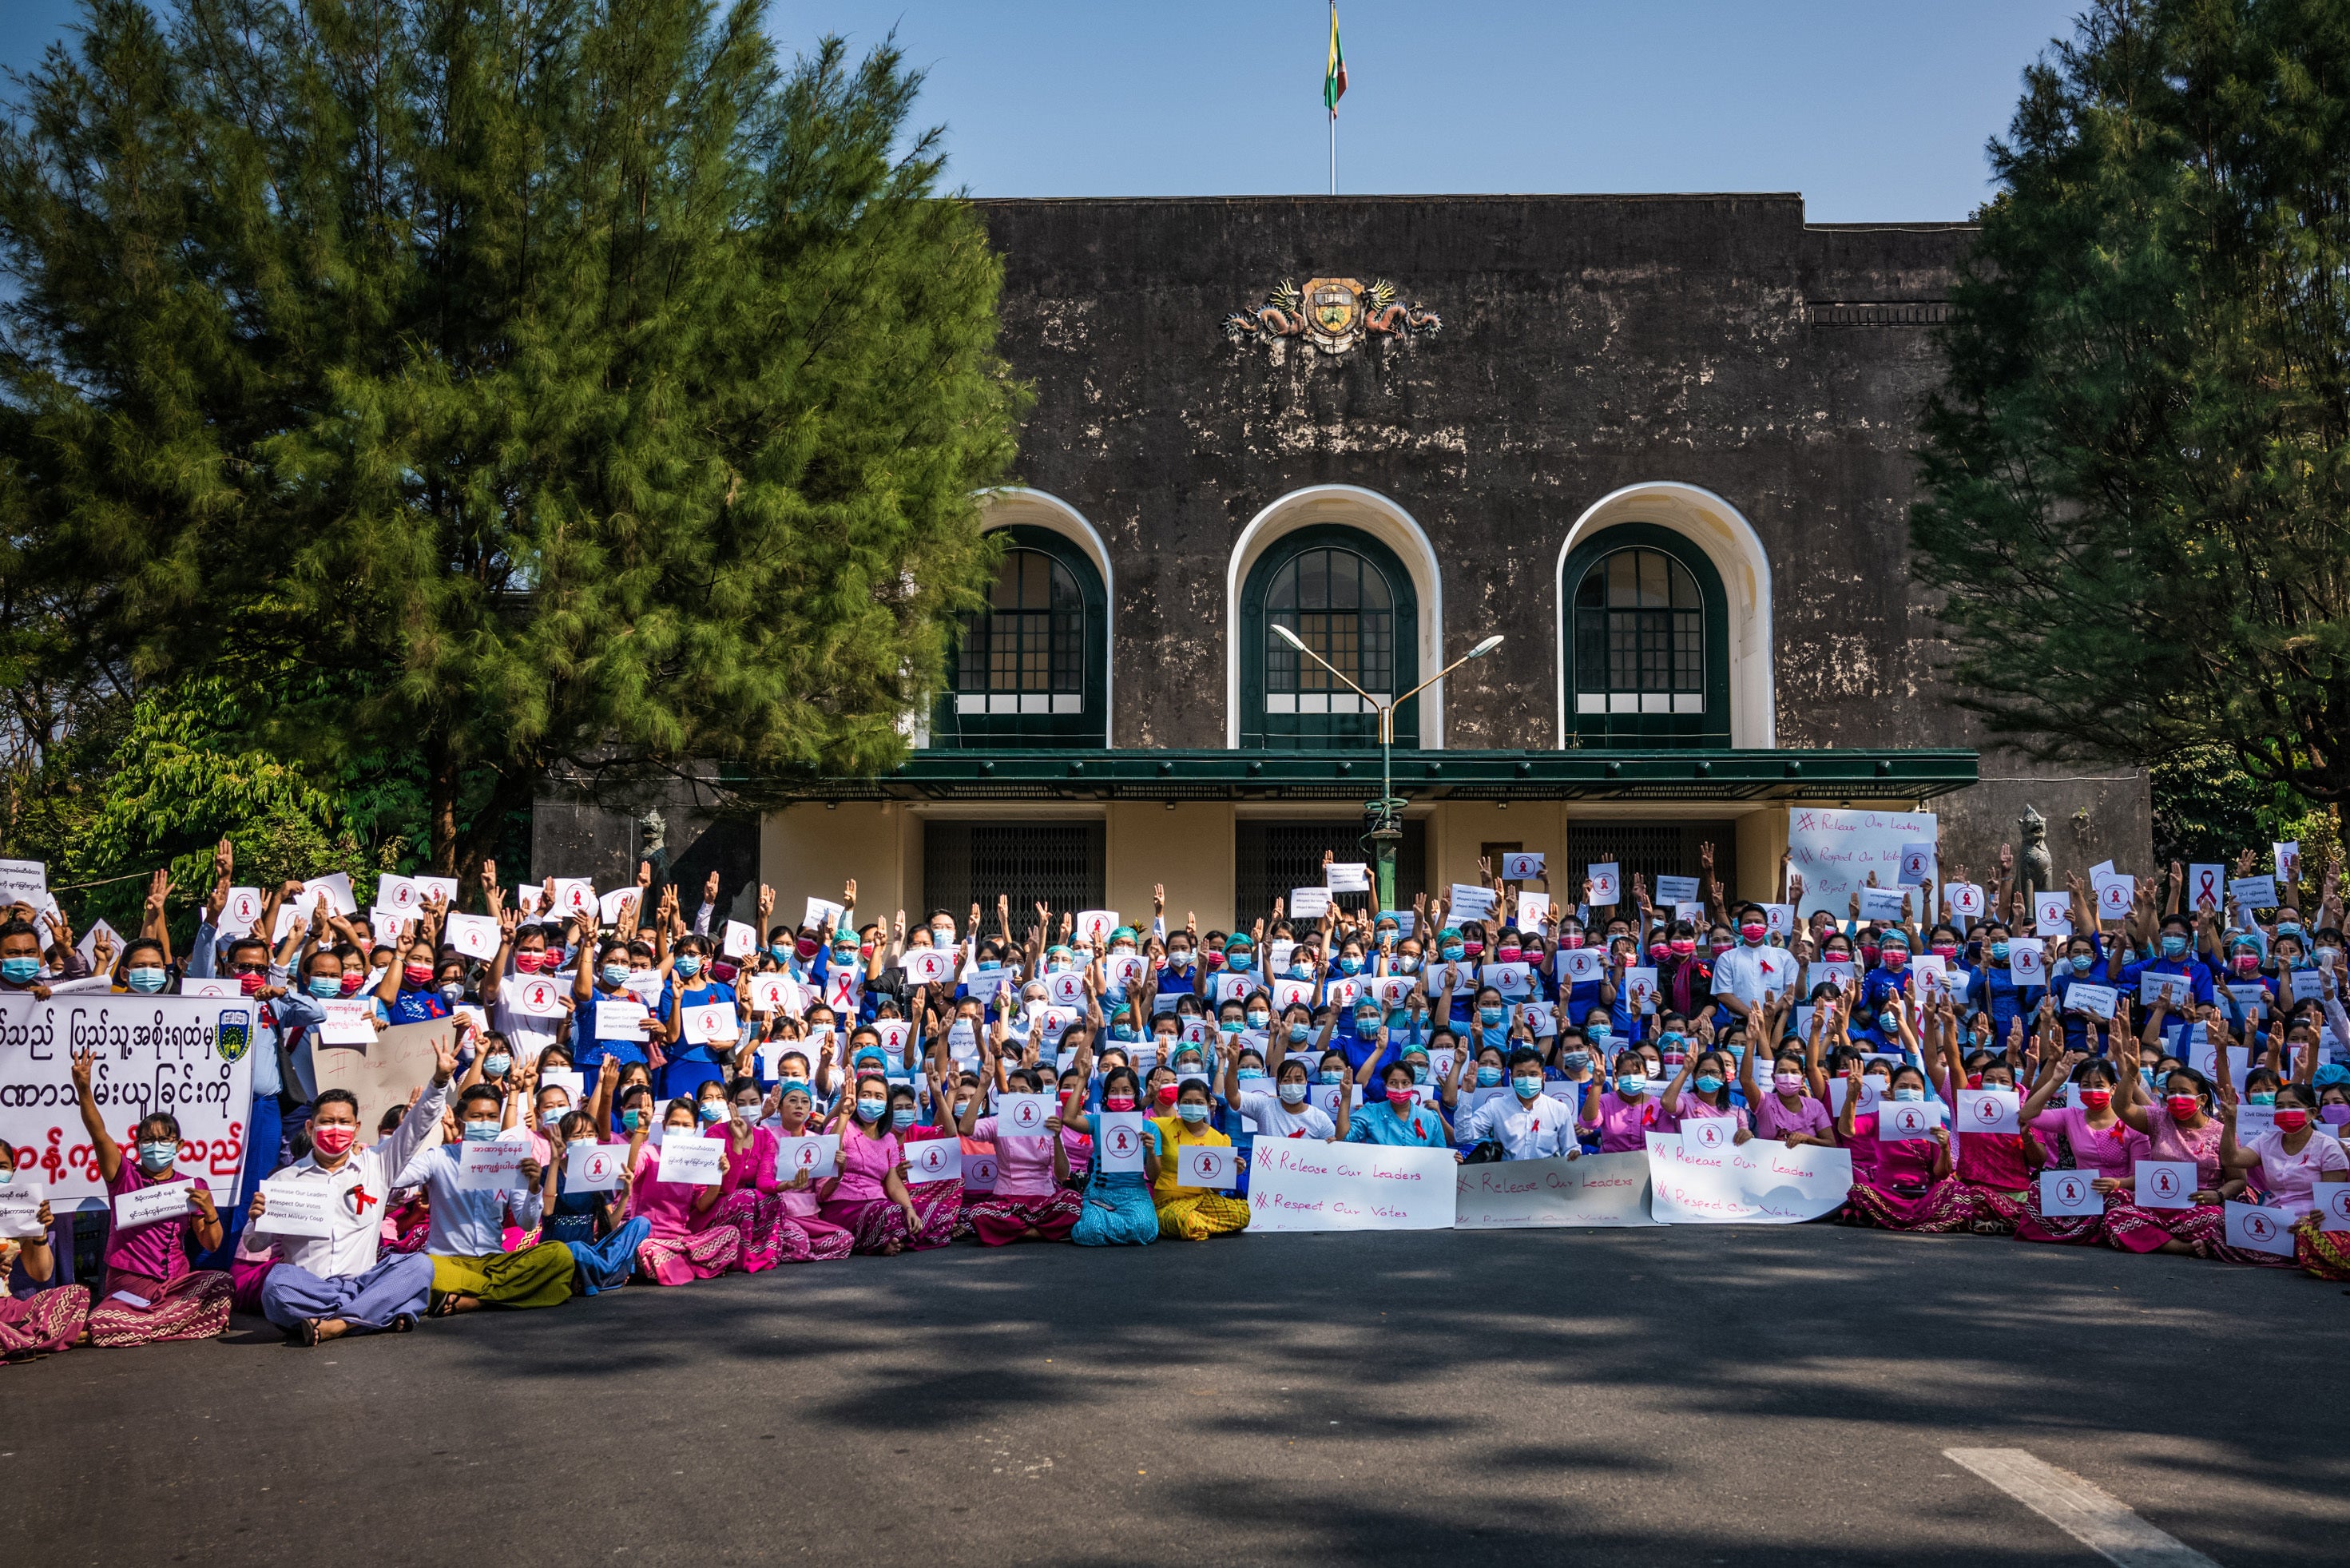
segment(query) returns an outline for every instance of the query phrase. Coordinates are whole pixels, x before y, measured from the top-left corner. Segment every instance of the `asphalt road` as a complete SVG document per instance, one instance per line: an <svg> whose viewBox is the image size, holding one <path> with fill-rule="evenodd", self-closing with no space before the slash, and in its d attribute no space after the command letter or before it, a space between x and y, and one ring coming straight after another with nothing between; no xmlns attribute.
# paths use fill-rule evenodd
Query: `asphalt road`
<svg viewBox="0 0 2350 1568"><path fill-rule="evenodd" d="M0 1370L0 1494L26 1563L723 1563L796 1559L845 1564L1266 1563L2096 1564L2104 1560L1941 1454L1947 1447L2022 1448L2089 1480L2227 1568L2350 1559L2350 1296L2299 1274L1967 1237L1923 1238L1809 1226L1231 1239L1105 1251L1035 1246L812 1264L666 1291L643 1286L545 1313L477 1315L303 1353L244 1318L220 1342L66 1355Z"/></svg>

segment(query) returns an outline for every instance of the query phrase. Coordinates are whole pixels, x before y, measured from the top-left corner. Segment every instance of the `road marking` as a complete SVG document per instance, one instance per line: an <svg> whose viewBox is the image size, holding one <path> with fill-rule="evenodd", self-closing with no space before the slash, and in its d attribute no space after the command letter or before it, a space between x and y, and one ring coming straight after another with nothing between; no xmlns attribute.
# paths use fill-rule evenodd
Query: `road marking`
<svg viewBox="0 0 2350 1568"><path fill-rule="evenodd" d="M1944 1450L1944 1456L2002 1490L2120 1568L2220 1568L2214 1560L2147 1522L2125 1505L2075 1475L2053 1466L2022 1449L1954 1449Z"/></svg>

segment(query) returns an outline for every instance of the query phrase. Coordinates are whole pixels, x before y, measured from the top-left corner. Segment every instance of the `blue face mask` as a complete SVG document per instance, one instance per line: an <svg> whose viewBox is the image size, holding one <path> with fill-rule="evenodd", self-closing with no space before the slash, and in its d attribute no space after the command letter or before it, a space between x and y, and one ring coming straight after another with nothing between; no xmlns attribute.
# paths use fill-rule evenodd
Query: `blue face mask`
<svg viewBox="0 0 2350 1568"><path fill-rule="evenodd" d="M1336 1085L1344 1082L1345 1075L1341 1070L1324 1069L1318 1073L1318 1081L1325 1085Z"/></svg>
<svg viewBox="0 0 2350 1568"><path fill-rule="evenodd" d="M901 1108L892 1112L890 1118L893 1127L898 1130L905 1130L914 1124L916 1112L910 1108Z"/></svg>
<svg viewBox="0 0 2350 1568"><path fill-rule="evenodd" d="M142 1141L138 1145L140 1168L151 1176L159 1175L172 1168L175 1161L177 1147L175 1142L165 1140L153 1141Z"/></svg>
<svg viewBox="0 0 2350 1568"><path fill-rule="evenodd" d="M2299 923L2288 921L2279 923L2274 933L2278 938L2292 937L2298 939L2303 935L2303 929Z"/></svg>
<svg viewBox="0 0 2350 1568"><path fill-rule="evenodd" d="M1309 1025L1300 1024L1292 1024L1288 1031L1288 1039L1291 1044L1302 1044L1307 1040L1311 1032Z"/></svg>
<svg viewBox="0 0 2350 1568"><path fill-rule="evenodd" d="M1504 1075L1500 1067L1481 1065L1477 1070L1477 1081L1480 1086L1495 1086L1500 1084Z"/></svg>
<svg viewBox="0 0 2350 1568"><path fill-rule="evenodd" d="M141 967L130 970L125 977L131 992L145 994L158 993L162 990L168 972L161 968Z"/></svg>
<svg viewBox="0 0 2350 1568"><path fill-rule="evenodd" d="M2009 944L2004 941L1996 941L1990 945L1989 955L1992 961L2002 964L2008 963L2009 958Z"/></svg>
<svg viewBox="0 0 2350 1568"><path fill-rule="evenodd" d="M1569 1072L1579 1072L1587 1068L1591 1063L1591 1056L1587 1052L1575 1051L1565 1054L1562 1059L1564 1064Z"/></svg>
<svg viewBox="0 0 2350 1568"><path fill-rule="evenodd" d="M27 984L36 978L40 970L40 960L36 957L14 957L0 961L0 978L16 984Z"/></svg>
<svg viewBox="0 0 2350 1568"><path fill-rule="evenodd" d="M1700 1093L1711 1094L1721 1091L1724 1086L1725 1080L1718 1075L1707 1074L1699 1075L1694 1080L1695 1086Z"/></svg>
<svg viewBox="0 0 2350 1568"><path fill-rule="evenodd" d="M1481 1023L1487 1025L1494 1025L1503 1023L1505 1013L1505 1009L1496 1006L1480 1007L1478 1017Z"/></svg>
<svg viewBox="0 0 2350 1568"><path fill-rule="evenodd" d="M1363 961L1357 957L1347 955L1341 955L1337 961L1337 968L1342 974L1349 976L1357 974L1363 970Z"/></svg>
<svg viewBox="0 0 2350 1568"><path fill-rule="evenodd" d="M677 957L674 961L675 971L681 978L691 979L699 973L701 967L701 960L698 955L683 954Z"/></svg>
<svg viewBox="0 0 2350 1568"><path fill-rule="evenodd" d="M887 1112L887 1102L883 1100L860 1099L856 1101L856 1114L860 1119L869 1123L877 1121Z"/></svg>
<svg viewBox="0 0 2350 1568"><path fill-rule="evenodd" d="M1612 1026L1606 1023L1586 1024L1586 1037L1594 1045L1604 1047L1612 1040Z"/></svg>
<svg viewBox="0 0 2350 1568"><path fill-rule="evenodd" d="M2094 955L2073 955L2069 961L2075 973L2086 973L2094 961Z"/></svg>
<svg viewBox="0 0 2350 1568"><path fill-rule="evenodd" d="M1179 1105L1176 1109L1180 1117L1185 1124L1195 1125L1204 1123L1208 1117L1210 1107L1203 1104L1187 1102Z"/></svg>
<svg viewBox="0 0 2350 1568"><path fill-rule="evenodd" d="M1232 972L1244 972L1251 967L1252 956L1247 950L1237 952L1227 951L1225 958L1225 968Z"/></svg>
<svg viewBox="0 0 2350 1568"><path fill-rule="evenodd" d="M624 1131L634 1132L643 1125L644 1114L643 1110L631 1108L621 1112L621 1125Z"/></svg>
<svg viewBox="0 0 2350 1568"><path fill-rule="evenodd" d="M1645 1075L1637 1073L1619 1075L1615 1081L1617 1092L1620 1096L1632 1096L1645 1094L1648 1085Z"/></svg>
<svg viewBox="0 0 2350 1568"><path fill-rule="evenodd" d="M1262 1067L1243 1066L1237 1069L1236 1075L1239 1081L1245 1082L1263 1079L1267 1075Z"/></svg>
<svg viewBox="0 0 2350 1568"><path fill-rule="evenodd" d="M542 1125L548 1127L557 1127L567 1112L567 1107L556 1106L546 1109L541 1112Z"/></svg>
<svg viewBox="0 0 2350 1568"><path fill-rule="evenodd" d="M1521 1099L1530 1101L1541 1093L1542 1081L1539 1077L1514 1077L1513 1084L1514 1091Z"/></svg>
<svg viewBox="0 0 2350 1568"><path fill-rule="evenodd" d="M603 982L608 989L617 989L625 983L630 972L628 965L619 963L608 963L601 966L600 973Z"/></svg>
<svg viewBox="0 0 2350 1568"><path fill-rule="evenodd" d="M1130 1024L1121 1023L1112 1026L1111 1034L1113 1039L1122 1043L1136 1043L1139 1039L1139 1034L1136 1029Z"/></svg>
<svg viewBox="0 0 2350 1568"><path fill-rule="evenodd" d="M315 975L307 979L307 989L312 997L321 999L334 999L341 996L341 981L339 977Z"/></svg>
<svg viewBox="0 0 2350 1568"><path fill-rule="evenodd" d="M1690 1037L1677 1029L1668 1029L1662 1033L1657 1036L1657 1044L1659 1049L1669 1051Z"/></svg>
<svg viewBox="0 0 2350 1568"><path fill-rule="evenodd" d="M1906 1087L1894 1089L1891 1097L1898 1102L1919 1102L1924 1098L1922 1090Z"/></svg>
<svg viewBox="0 0 2350 1568"><path fill-rule="evenodd" d="M1297 981L1307 981L1313 978L1314 971L1310 964L1303 961L1295 961L1289 970L1289 978Z"/></svg>
<svg viewBox="0 0 2350 1568"><path fill-rule="evenodd" d="M1879 1031L1888 1037L1898 1035L1899 1022L1898 1013L1888 1012L1880 1013L1877 1017Z"/></svg>
<svg viewBox="0 0 2350 1568"><path fill-rule="evenodd" d="M497 1121L466 1121L463 1127L463 1141L486 1141L495 1139L502 1128Z"/></svg>
<svg viewBox="0 0 2350 1568"><path fill-rule="evenodd" d="M697 1115L703 1124L714 1124L724 1119L727 1114L727 1106L723 1102L703 1101L697 1106Z"/></svg>
<svg viewBox="0 0 2350 1568"><path fill-rule="evenodd" d="M983 973L1000 971L1003 966L1000 961L995 959L982 959L977 965L978 971Z"/></svg>
<svg viewBox="0 0 2350 1568"><path fill-rule="evenodd" d="M2186 952L2188 946L2188 938L2178 935L2164 935L2159 941L2163 958L2173 960L2179 958Z"/></svg>
<svg viewBox="0 0 2350 1568"><path fill-rule="evenodd" d="M1455 943L1443 945L1440 950L1441 958L1448 962L1458 962L1465 957L1465 947L1461 944Z"/></svg>
<svg viewBox="0 0 2350 1568"><path fill-rule="evenodd" d="M779 964L788 961L792 955L792 948L787 944L771 944L768 950L771 958Z"/></svg>
<svg viewBox="0 0 2350 1568"><path fill-rule="evenodd" d="M1415 1084L1424 1084L1429 1080L1430 1068L1424 1064L1415 1064L1411 1069Z"/></svg>
<svg viewBox="0 0 2350 1568"><path fill-rule="evenodd" d="M1246 1017L1246 1023L1249 1029L1253 1031L1262 1032L1268 1028L1270 1021L1269 1013L1251 1012Z"/></svg>
<svg viewBox="0 0 2350 1568"><path fill-rule="evenodd" d="M484 1057L483 1067L484 1075L489 1078L503 1078L513 1065L509 1054L490 1054Z"/></svg>
<svg viewBox="0 0 2350 1568"><path fill-rule="evenodd" d="M1226 1019L1220 1022L1219 1028L1221 1033L1230 1035L1237 1035L1243 1032L1245 1025L1243 1021L1239 1019Z"/></svg>
<svg viewBox="0 0 2350 1568"><path fill-rule="evenodd" d="M1357 1034L1367 1036L1377 1032L1379 1028L1382 1021L1377 1013L1364 1012L1355 1016L1355 1030ZM1399 1011L1399 1019L1409 1017Z"/></svg>

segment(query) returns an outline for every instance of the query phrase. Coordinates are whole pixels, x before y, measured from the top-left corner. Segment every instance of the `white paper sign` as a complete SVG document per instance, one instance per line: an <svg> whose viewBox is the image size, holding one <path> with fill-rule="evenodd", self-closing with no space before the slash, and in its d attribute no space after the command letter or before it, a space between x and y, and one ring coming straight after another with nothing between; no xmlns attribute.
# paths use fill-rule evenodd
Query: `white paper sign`
<svg viewBox="0 0 2350 1568"><path fill-rule="evenodd" d="M2068 1012L2078 1012L2109 1022L2113 1019L2118 994L2115 988L2075 981L2065 990L2064 1009Z"/></svg>
<svg viewBox="0 0 2350 1568"><path fill-rule="evenodd" d="M2092 1169L2046 1168L2040 1173L2040 1213L2044 1217L2102 1215L2105 1208L2103 1197L2095 1191L2092 1184L2097 1173Z"/></svg>
<svg viewBox="0 0 2350 1568"><path fill-rule="evenodd" d="M2184 1209L2194 1207L2192 1194L2198 1189L2198 1166L2189 1161L2156 1161L2140 1159L2135 1163L2134 1200L2138 1206L2147 1208Z"/></svg>
<svg viewBox="0 0 2350 1568"><path fill-rule="evenodd" d="M1846 917L1852 897L1865 888L1872 871L1879 887L1898 888L1902 880L1903 846L1939 842L1938 816L1930 813L1898 813L1856 809L1830 809L1804 806L1789 809L1788 850L1791 869L1803 877L1802 915L1825 910L1840 919ZM1918 881L1939 880L1939 867L1929 861Z"/></svg>
<svg viewBox="0 0 2350 1568"><path fill-rule="evenodd" d="M1046 979L1047 998L1055 1005L1066 1008L1082 1008L1086 1003L1085 971L1074 970L1056 972Z"/></svg>
<svg viewBox="0 0 2350 1568"><path fill-rule="evenodd" d="M837 1136L779 1137L777 1140L776 1176L779 1182L789 1184L804 1171L814 1180L839 1175L838 1156L840 1140Z"/></svg>
<svg viewBox="0 0 2350 1568"><path fill-rule="evenodd" d="M2350 1231L2350 1182L2330 1182L2319 1181L2313 1186L2313 1193L2321 1220L2321 1229L2332 1231Z"/></svg>
<svg viewBox="0 0 2350 1568"><path fill-rule="evenodd" d="M2230 896L2247 911L2276 909L2281 903L2276 878L2272 877L2253 877L2231 879L2229 884Z"/></svg>
<svg viewBox="0 0 2350 1568"><path fill-rule="evenodd" d="M175 1180L151 1185L116 1195L113 1199L114 1224L119 1228L127 1230L185 1216L194 1211L191 1195L194 1189L194 1182Z"/></svg>
<svg viewBox="0 0 2350 1568"><path fill-rule="evenodd" d="M2020 987L2042 985L2047 979L2043 939L2013 937L2009 940L2009 972L2012 984Z"/></svg>
<svg viewBox="0 0 2350 1568"><path fill-rule="evenodd" d="M830 933L837 929L847 909L843 904L811 896L806 898L803 927L815 929L821 940L829 940Z"/></svg>
<svg viewBox="0 0 2350 1568"><path fill-rule="evenodd" d="M2114 875L2098 879L2095 890L2100 918L2118 919L2129 914L2135 898L2135 877L2124 875Z"/></svg>
<svg viewBox="0 0 2350 1568"><path fill-rule="evenodd" d="M1538 930L1548 921L1551 900L1545 892L1521 892L1517 898L1514 914L1515 923L1519 930L1531 933Z"/></svg>
<svg viewBox="0 0 2350 1568"><path fill-rule="evenodd" d="M443 940L462 955L484 961L494 959L502 943L500 921L489 916L452 913L444 917Z"/></svg>
<svg viewBox="0 0 2350 1568"><path fill-rule="evenodd" d="M317 1044L367 1046L376 1039L375 1000L364 997L357 1000L337 1000L321 1002L326 1020L318 1028Z"/></svg>
<svg viewBox="0 0 2350 1568"><path fill-rule="evenodd" d="M528 977L508 976L501 981L500 998L515 1012L523 1016L539 1018L560 1018L566 1015L567 988L542 974Z"/></svg>
<svg viewBox="0 0 2350 1568"><path fill-rule="evenodd" d="M346 918L355 916L359 909L348 874L338 872L328 876L310 879L303 886L303 900L307 907L317 894L324 893L328 896L334 910Z"/></svg>
<svg viewBox="0 0 2350 1568"><path fill-rule="evenodd" d="M937 1137L904 1144L902 1148L907 1166L907 1181L912 1185L959 1178L962 1170L962 1155L960 1140L954 1137Z"/></svg>
<svg viewBox="0 0 2350 1568"><path fill-rule="evenodd" d="M1008 1137L1042 1137L1046 1136L1046 1123L1055 1113L1055 1096L1040 1094L1007 1094L998 1096L995 1102L998 1139Z"/></svg>
<svg viewBox="0 0 2350 1568"><path fill-rule="evenodd" d="M2286 1210L2229 1200L2224 1203L2227 1244L2232 1247L2290 1258L2295 1254L2295 1242L2291 1230L2294 1216Z"/></svg>
<svg viewBox="0 0 2350 1568"><path fill-rule="evenodd" d="M1543 852L1509 852L1503 856L1502 876L1504 880L1521 881L1540 879L1544 875L1545 857Z"/></svg>
<svg viewBox="0 0 2350 1568"><path fill-rule="evenodd" d="M722 955L738 962L754 955L759 947L758 933L754 928L745 923L729 919L723 929L721 945Z"/></svg>
<svg viewBox="0 0 2350 1568"><path fill-rule="evenodd" d="M916 984L943 983L952 980L956 971L955 954L950 950L922 948L908 950L901 957L900 964L910 982Z"/></svg>
<svg viewBox="0 0 2350 1568"><path fill-rule="evenodd" d="M606 1000L596 1002L596 1036L598 1040L640 1042L646 1037L644 1027L649 1016L646 1007L639 1002Z"/></svg>
<svg viewBox="0 0 2350 1568"><path fill-rule="evenodd" d="M1657 969L1651 966L1629 968L1625 974L1625 995L1628 1008L1636 1013L1648 1013L1655 1010L1659 993Z"/></svg>
<svg viewBox="0 0 2350 1568"><path fill-rule="evenodd" d="M2174 1010L2184 1006L2192 995L2193 981L2184 974L2165 974L2141 970L2139 999L2141 1003L2150 1005L2158 1000L2167 1000Z"/></svg>
<svg viewBox="0 0 2350 1568"><path fill-rule="evenodd" d="M1253 1147L1250 1169L1250 1233L1376 1230L1419 1230L1451 1228L1455 1214L1456 1161L1451 1149L1321 1143L1314 1140L1259 1137Z"/></svg>
<svg viewBox="0 0 2350 1568"><path fill-rule="evenodd" d="M296 1181L281 1177L262 1182L259 1190L265 1200L263 1215L249 1223L252 1231L296 1239L324 1239L332 1235L336 1199L331 1185L315 1181Z"/></svg>
<svg viewBox="0 0 2350 1568"><path fill-rule="evenodd" d="M734 1006L730 1002L715 1002L683 1008L681 1017L681 1036L688 1044L733 1043L740 1039L741 1028Z"/></svg>
<svg viewBox="0 0 2350 1568"><path fill-rule="evenodd" d="M779 1012L795 1014L802 1011L801 988L785 973L766 972L745 977L743 993L754 1012L771 1014Z"/></svg>
<svg viewBox="0 0 2350 1568"><path fill-rule="evenodd" d="M2018 1094L2012 1090L1961 1090L1958 1092L1955 1130L1963 1133L1993 1134L2014 1134L2020 1132Z"/></svg>
<svg viewBox="0 0 2350 1568"><path fill-rule="evenodd" d="M1910 841L1901 845L1898 880L1898 886L1919 887L1929 878L1935 861L1935 843L1929 841Z"/></svg>
<svg viewBox="0 0 2350 1568"><path fill-rule="evenodd" d="M1910 898L1906 889L1898 887L1864 887L1859 889L1859 919L1882 923L1899 923L1906 919Z"/></svg>
<svg viewBox="0 0 2350 1568"><path fill-rule="evenodd" d="M2218 864L2195 863L2189 867L2184 906L2190 910L2222 909L2229 894L2229 881L2225 866Z"/></svg>
<svg viewBox="0 0 2350 1568"><path fill-rule="evenodd" d="M36 914L45 910L49 902L46 880L46 863L35 860L0 859L0 904L29 903Z"/></svg>
<svg viewBox="0 0 2350 1568"><path fill-rule="evenodd" d="M1901 1101L1887 1099L1878 1103L1878 1136L1881 1142L1904 1141L1929 1138L1942 1125L1944 1107L1939 1101Z"/></svg>
<svg viewBox="0 0 2350 1568"><path fill-rule="evenodd" d="M1329 892L1364 892L1371 889L1370 867L1365 863L1348 863L1333 861L1325 867L1325 886Z"/></svg>
<svg viewBox="0 0 2350 1568"><path fill-rule="evenodd" d="M1605 966L1605 956L1601 950L1588 947L1561 950L1557 958L1560 978L1568 985L1579 985L1600 981Z"/></svg>
<svg viewBox="0 0 2350 1568"><path fill-rule="evenodd" d="M1621 878L1619 863L1614 862L1591 863L1586 871L1589 900L1595 906L1615 904L1621 899Z"/></svg>
<svg viewBox="0 0 2350 1568"><path fill-rule="evenodd" d="M629 1150L627 1144L609 1145L583 1143L567 1148L565 1189L575 1191L608 1191L617 1189L624 1177Z"/></svg>
<svg viewBox="0 0 2350 1568"><path fill-rule="evenodd" d="M492 1139L479 1141L463 1140L454 1146L458 1163L457 1186L467 1190L508 1190L524 1186L518 1168L524 1159L531 1158L534 1147L526 1129L517 1127Z"/></svg>
<svg viewBox="0 0 2350 1568"><path fill-rule="evenodd" d="M1842 1207L1852 1185L1851 1156L1848 1150L1758 1139L1706 1149L1689 1142L1683 1134L1647 1134L1646 1150L1653 1192L1652 1217L1666 1223L1793 1223L1820 1218Z"/></svg>
<svg viewBox="0 0 2350 1568"><path fill-rule="evenodd" d="M44 1183L29 1177L18 1176L0 1182L0 1239L10 1240L37 1239L47 1234L47 1228L40 1223L38 1211L46 1199Z"/></svg>
<svg viewBox="0 0 2350 1568"><path fill-rule="evenodd" d="M1147 1134L1144 1129L1144 1116L1139 1112L1104 1112L1097 1115L1096 1151L1098 1169L1106 1172L1143 1170Z"/></svg>
<svg viewBox="0 0 2350 1568"><path fill-rule="evenodd" d="M1182 1186L1228 1190L1237 1184L1237 1151L1230 1146L1186 1145L1179 1147L1177 1165L1177 1182Z"/></svg>
<svg viewBox="0 0 2350 1568"><path fill-rule="evenodd" d="M1965 920L1978 919L1982 916L1985 906L1985 890L1979 885L1969 883L1950 884L1944 888L1945 903L1952 915Z"/></svg>
<svg viewBox="0 0 2350 1568"><path fill-rule="evenodd" d="M557 877L553 879L554 912L562 916L585 918L594 915L599 910L599 900L591 880L585 878Z"/></svg>
<svg viewBox="0 0 2350 1568"><path fill-rule="evenodd" d="M264 906L264 896L258 888L233 888L229 891L216 925L217 935L224 940L250 934L259 921Z"/></svg>
<svg viewBox="0 0 2350 1568"><path fill-rule="evenodd" d="M1449 922L1456 926L1466 920L1489 919L1497 908L1497 898L1492 889L1481 886L1454 883L1450 885L1447 900Z"/></svg>
<svg viewBox="0 0 2350 1568"><path fill-rule="evenodd" d="M674 1184L703 1187L718 1185L722 1181L721 1158L725 1139L674 1131L664 1136L659 1152L658 1179Z"/></svg>
<svg viewBox="0 0 2350 1568"><path fill-rule="evenodd" d="M1330 891L1323 888L1300 888L1292 890L1287 909L1290 915L1297 919L1318 919L1326 915L1330 907Z"/></svg>
<svg viewBox="0 0 2350 1568"><path fill-rule="evenodd" d="M1122 924L1117 910L1096 909L1080 912L1074 922L1074 934L1078 940L1091 944L1097 950L1107 945L1111 932Z"/></svg>

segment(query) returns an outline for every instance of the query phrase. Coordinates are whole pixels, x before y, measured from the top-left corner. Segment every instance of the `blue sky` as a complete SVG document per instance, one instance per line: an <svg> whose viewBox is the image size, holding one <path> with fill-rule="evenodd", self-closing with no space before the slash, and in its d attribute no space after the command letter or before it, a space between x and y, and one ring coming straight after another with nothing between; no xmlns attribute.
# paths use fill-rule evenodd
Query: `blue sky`
<svg viewBox="0 0 2350 1568"><path fill-rule="evenodd" d="M1349 193L1800 190L1814 221L1960 219L1986 196L1985 140L2005 129L2024 67L2069 25L2080 0L1341 0L1351 86L1339 113L1339 190ZM953 178L981 196L1319 192L1326 188L1326 119L1320 103L1326 11L1319 0L1182 0L1171 5L997 0L775 0L770 26L788 52L831 30L868 45L895 28L910 58L930 72L922 117L947 125ZM76 14L68 0L0 2L0 66L28 66Z"/></svg>

